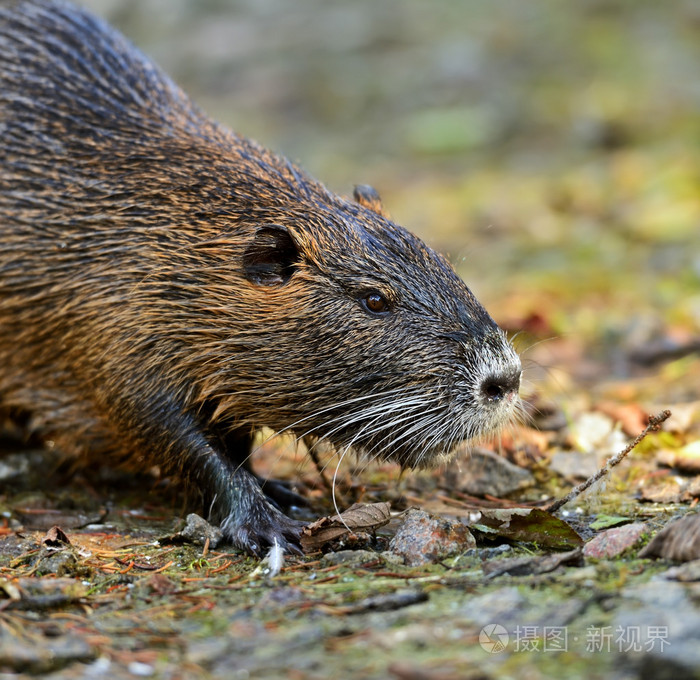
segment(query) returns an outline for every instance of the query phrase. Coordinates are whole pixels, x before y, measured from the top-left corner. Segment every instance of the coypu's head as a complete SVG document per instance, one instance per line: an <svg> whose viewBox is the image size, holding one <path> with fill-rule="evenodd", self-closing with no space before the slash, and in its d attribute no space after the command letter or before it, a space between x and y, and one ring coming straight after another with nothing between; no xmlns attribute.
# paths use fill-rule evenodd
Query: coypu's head
<svg viewBox="0 0 700 680"><path fill-rule="evenodd" d="M253 207L247 219L246 239L235 264L242 279L238 287L249 324L245 332L246 371L251 379L243 385L239 374L230 376L231 392L220 378L227 370L216 371L217 385L206 395L217 403L217 416L233 415L233 426L244 411L261 417L255 424L327 439L340 450L352 449L365 457L390 459L410 468L434 465L449 456L459 442L491 433L508 421L517 409L522 363L505 336L446 260L413 234L391 222L383 214L376 194L368 187L357 187L354 202L342 200L298 173L294 201L266 207L264 216ZM240 355L236 350L231 357L232 367L238 372Z"/></svg>

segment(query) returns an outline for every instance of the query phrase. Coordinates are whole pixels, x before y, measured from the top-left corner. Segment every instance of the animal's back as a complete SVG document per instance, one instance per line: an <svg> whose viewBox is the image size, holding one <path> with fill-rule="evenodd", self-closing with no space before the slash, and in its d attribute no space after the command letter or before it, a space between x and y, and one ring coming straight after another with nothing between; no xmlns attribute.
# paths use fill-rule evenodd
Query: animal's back
<svg viewBox="0 0 700 680"><path fill-rule="evenodd" d="M55 441L65 451L105 453L142 447L143 432L129 435L131 417L140 409L157 408L167 414L167 402L184 399L193 386L173 373L194 337L186 331L193 298L202 298L208 280L200 270L217 265L205 256L193 257L191 247L232 226L222 205L239 205L236 184L257 171L257 162L238 162L242 155L255 156L256 146L210 122L167 77L119 34L98 18L62 0L11 1L0 4L0 376L0 407L31 414L30 427Z"/></svg>

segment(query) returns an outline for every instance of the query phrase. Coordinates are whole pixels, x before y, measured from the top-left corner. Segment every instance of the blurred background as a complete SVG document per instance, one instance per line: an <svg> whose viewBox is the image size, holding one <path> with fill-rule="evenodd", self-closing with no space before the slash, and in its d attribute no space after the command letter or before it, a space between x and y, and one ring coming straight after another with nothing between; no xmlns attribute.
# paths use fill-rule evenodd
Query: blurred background
<svg viewBox="0 0 700 680"><path fill-rule="evenodd" d="M303 0L82 0L84 4L113 23L165 69L212 117L294 160L336 192L347 195L358 182L375 185L392 217L444 252L499 323L513 331L523 329L518 341L529 359L531 384L567 391L576 385L655 402L699 399L700 275L700 4L691 0L662 3L653 0L587 0L577 3L457 0Z"/></svg>

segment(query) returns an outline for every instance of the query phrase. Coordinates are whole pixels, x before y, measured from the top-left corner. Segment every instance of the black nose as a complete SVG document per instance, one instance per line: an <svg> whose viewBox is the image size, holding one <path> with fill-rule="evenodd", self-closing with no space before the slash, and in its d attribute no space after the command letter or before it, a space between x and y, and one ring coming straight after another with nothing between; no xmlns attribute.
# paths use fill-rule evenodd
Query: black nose
<svg viewBox="0 0 700 680"><path fill-rule="evenodd" d="M520 386L521 373L517 371L502 374L498 374L490 376L483 381L481 385L481 394L487 401L495 403L500 401L509 395L517 394Z"/></svg>

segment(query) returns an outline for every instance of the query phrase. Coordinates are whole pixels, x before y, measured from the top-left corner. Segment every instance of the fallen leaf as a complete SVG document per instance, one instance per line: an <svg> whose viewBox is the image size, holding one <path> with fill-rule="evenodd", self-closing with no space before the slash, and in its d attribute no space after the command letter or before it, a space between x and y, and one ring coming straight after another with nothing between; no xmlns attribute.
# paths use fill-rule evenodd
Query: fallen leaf
<svg viewBox="0 0 700 680"><path fill-rule="evenodd" d="M541 547L560 549L582 546L584 540L566 522L543 510L527 508L513 508L509 509L485 509L481 511L481 517L471 528L490 534L495 534L511 540L537 543Z"/></svg>
<svg viewBox="0 0 700 680"><path fill-rule="evenodd" d="M640 557L655 557L684 562L700 559L700 514L693 513L685 516L666 525L650 542L639 554Z"/></svg>
<svg viewBox="0 0 700 680"><path fill-rule="evenodd" d="M46 547L56 549L62 548L71 544L70 540L63 530L59 526L55 525L47 531L41 542Z"/></svg>
<svg viewBox="0 0 700 680"><path fill-rule="evenodd" d="M630 523L633 521L631 518L622 516L615 516L600 514L596 518L589 526L596 531L621 525L622 524Z"/></svg>
<svg viewBox="0 0 700 680"><path fill-rule="evenodd" d="M645 428L648 422L648 415L647 411L637 404L622 404L611 402L604 402L597 405L596 409L611 418L615 422L619 422L625 435L632 437Z"/></svg>
<svg viewBox="0 0 700 680"><path fill-rule="evenodd" d="M370 504L355 504L339 515L329 516L321 518L315 522L303 528L300 539L303 550L308 553L321 549L326 544L347 535L361 531L368 532L374 531L390 521L390 504L386 502Z"/></svg>

